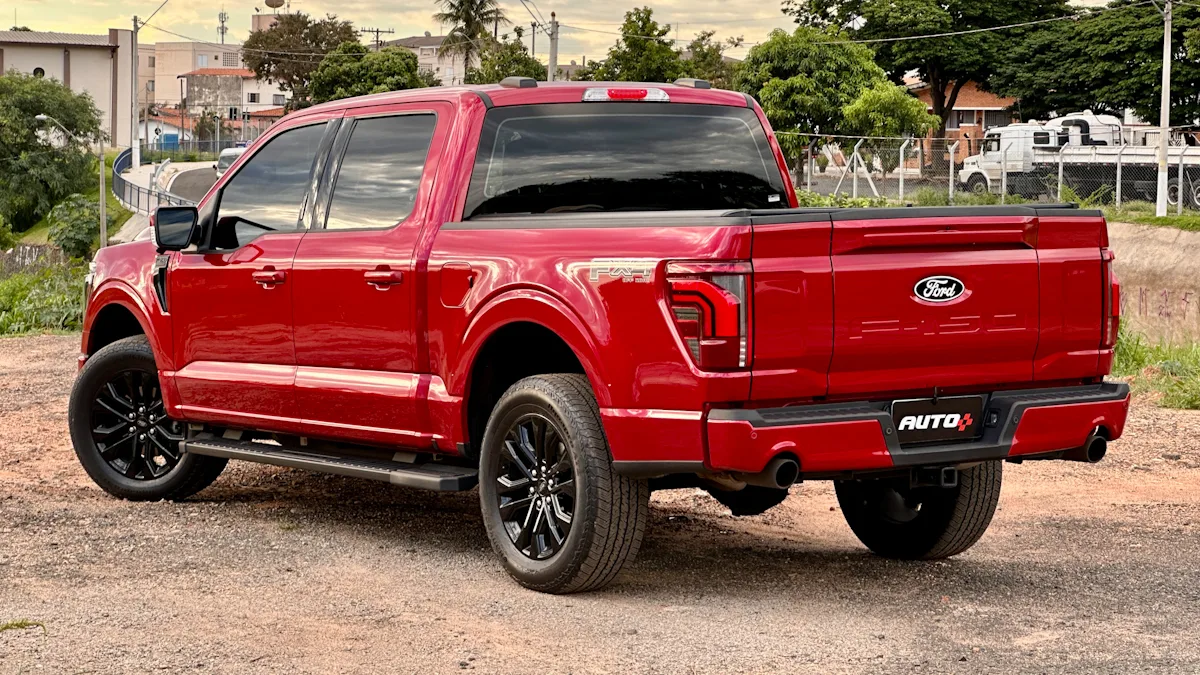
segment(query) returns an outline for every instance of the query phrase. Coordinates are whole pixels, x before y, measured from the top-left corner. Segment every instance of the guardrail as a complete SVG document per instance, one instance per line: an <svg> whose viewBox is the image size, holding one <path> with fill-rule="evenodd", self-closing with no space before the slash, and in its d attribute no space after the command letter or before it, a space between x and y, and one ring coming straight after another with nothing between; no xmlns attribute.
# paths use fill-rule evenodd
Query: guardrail
<svg viewBox="0 0 1200 675"><path fill-rule="evenodd" d="M169 193L143 187L130 182L121 175L132 163L131 150L127 149L119 154L114 161L111 178L112 192L126 208L145 215L152 215L159 206L192 206L196 203Z"/></svg>

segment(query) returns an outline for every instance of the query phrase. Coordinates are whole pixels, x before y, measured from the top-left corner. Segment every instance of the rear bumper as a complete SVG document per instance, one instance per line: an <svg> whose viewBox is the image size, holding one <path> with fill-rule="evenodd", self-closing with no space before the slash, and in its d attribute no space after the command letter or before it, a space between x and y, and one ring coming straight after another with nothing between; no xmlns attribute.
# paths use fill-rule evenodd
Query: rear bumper
<svg viewBox="0 0 1200 675"><path fill-rule="evenodd" d="M793 454L799 461L803 477L810 478L920 466L948 466L988 460L1035 457L1080 447L1092 431L1100 426L1111 441L1121 436L1128 411L1129 387L1121 382L1074 387L995 392L985 403L985 429L977 441L903 447L898 443L889 410L890 401L804 406L770 409L723 409L710 411L706 424L708 454L706 470L757 473L776 455Z"/></svg>

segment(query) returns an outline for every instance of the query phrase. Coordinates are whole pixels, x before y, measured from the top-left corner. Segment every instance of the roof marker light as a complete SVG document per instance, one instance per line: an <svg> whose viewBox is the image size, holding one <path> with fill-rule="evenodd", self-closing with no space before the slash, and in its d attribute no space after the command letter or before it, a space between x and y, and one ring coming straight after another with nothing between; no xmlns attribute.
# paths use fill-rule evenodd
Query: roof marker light
<svg viewBox="0 0 1200 675"><path fill-rule="evenodd" d="M582 101L586 102L625 101L670 102L668 92L658 88L601 88L597 87L585 90Z"/></svg>

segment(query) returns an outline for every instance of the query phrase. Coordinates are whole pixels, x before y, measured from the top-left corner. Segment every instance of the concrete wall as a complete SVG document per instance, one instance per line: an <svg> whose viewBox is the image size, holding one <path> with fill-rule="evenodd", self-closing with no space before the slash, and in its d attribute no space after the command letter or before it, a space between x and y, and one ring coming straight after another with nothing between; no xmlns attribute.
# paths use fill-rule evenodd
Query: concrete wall
<svg viewBox="0 0 1200 675"><path fill-rule="evenodd" d="M1152 341L1181 343L1200 339L1200 232L1186 232L1171 228L1109 223L1110 245L1116 256L1115 270L1122 284L1121 308L1123 325L1144 334Z"/></svg>

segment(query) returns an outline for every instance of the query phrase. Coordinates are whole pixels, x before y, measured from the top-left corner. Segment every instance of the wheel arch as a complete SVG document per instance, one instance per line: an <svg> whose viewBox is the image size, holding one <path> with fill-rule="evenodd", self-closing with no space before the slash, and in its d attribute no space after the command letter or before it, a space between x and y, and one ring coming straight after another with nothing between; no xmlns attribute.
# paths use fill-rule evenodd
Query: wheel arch
<svg viewBox="0 0 1200 675"><path fill-rule="evenodd" d="M98 288L90 301L84 328L84 352L90 356L114 341L140 334L147 336L161 370L170 366L169 351L154 328L148 311L142 300L122 282L114 280Z"/></svg>
<svg viewBox="0 0 1200 675"><path fill-rule="evenodd" d="M526 289L495 298L479 311L467 328L458 365L453 372L458 375L449 383L451 392L462 397L462 420L466 443L472 455L476 456L486 422L499 397L516 381L533 375L567 372L584 374L598 403L602 408L610 403L605 376L598 364L596 339L582 322L564 303L545 293Z"/></svg>

